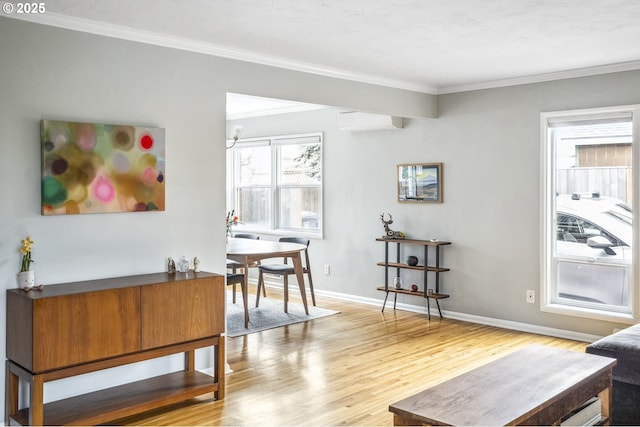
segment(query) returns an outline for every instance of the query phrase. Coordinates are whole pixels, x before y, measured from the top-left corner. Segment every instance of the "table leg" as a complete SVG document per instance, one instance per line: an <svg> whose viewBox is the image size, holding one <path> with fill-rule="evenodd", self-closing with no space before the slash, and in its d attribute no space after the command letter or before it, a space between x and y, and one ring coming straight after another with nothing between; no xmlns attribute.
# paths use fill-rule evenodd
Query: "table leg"
<svg viewBox="0 0 640 427"><path fill-rule="evenodd" d="M603 390L598 394L598 398L600 399L601 403L601 416L607 419L607 423L604 425L611 425L611 415L612 417L611 402L612 378L610 372L609 377L609 383L608 387Z"/></svg>
<svg viewBox="0 0 640 427"><path fill-rule="evenodd" d="M248 310L248 277L247 279L248 274L247 274L241 286L242 286L241 292L242 292L244 311L244 328L248 328L249 317Z"/></svg>
<svg viewBox="0 0 640 427"><path fill-rule="evenodd" d="M307 302L305 286L303 270L301 259L300 252L295 252L297 253L291 255L292 263L293 263L294 269L299 286L300 292L305 310L305 313L308 315L309 314Z"/></svg>
<svg viewBox="0 0 640 427"><path fill-rule="evenodd" d="M242 292L244 313L244 328L248 328L249 317L248 310L248 289L249 265L250 261L248 257L244 257L244 278L241 291Z"/></svg>

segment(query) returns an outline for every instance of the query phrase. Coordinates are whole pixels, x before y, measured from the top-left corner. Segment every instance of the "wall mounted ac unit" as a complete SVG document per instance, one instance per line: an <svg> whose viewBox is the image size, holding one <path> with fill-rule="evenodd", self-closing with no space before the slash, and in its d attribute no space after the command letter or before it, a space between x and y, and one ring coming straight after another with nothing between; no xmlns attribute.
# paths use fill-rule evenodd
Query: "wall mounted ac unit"
<svg viewBox="0 0 640 427"><path fill-rule="evenodd" d="M403 121L402 117L397 117L385 115L356 112L341 112L338 117L338 121L339 129L350 132L363 131L383 130L390 129L399 129L403 127Z"/></svg>

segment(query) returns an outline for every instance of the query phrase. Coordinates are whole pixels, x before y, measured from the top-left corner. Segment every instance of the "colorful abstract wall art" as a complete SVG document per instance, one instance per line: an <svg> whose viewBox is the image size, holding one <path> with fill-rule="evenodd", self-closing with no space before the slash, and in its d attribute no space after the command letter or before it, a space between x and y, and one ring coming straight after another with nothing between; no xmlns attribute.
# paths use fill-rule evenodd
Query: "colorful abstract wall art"
<svg viewBox="0 0 640 427"><path fill-rule="evenodd" d="M165 152L164 129L160 128L70 122L42 120L41 127L42 167L42 215L154 211L165 211Z"/></svg>

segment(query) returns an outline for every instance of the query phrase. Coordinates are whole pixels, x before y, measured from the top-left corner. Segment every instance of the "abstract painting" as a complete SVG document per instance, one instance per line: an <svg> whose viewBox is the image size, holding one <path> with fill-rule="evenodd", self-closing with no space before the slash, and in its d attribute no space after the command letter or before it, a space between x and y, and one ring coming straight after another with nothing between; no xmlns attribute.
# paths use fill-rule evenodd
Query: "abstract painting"
<svg viewBox="0 0 640 427"><path fill-rule="evenodd" d="M41 124L42 178L41 184L42 198L41 207L43 215L155 211L165 211L165 152L164 129L160 128L42 120Z"/></svg>

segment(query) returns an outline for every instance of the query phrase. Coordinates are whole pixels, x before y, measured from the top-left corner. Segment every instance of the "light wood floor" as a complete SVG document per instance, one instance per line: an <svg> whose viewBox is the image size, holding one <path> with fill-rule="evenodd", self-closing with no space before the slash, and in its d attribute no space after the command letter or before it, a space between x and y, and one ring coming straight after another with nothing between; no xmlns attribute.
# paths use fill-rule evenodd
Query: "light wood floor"
<svg viewBox="0 0 640 427"><path fill-rule="evenodd" d="M227 338L228 363L234 372L227 375L226 399L214 402L210 395L176 405L120 420L117 424L132 425L195 425L256 426L393 425L388 405L530 344L541 344L583 352L586 343L506 330L432 316L430 323L424 315L388 309L383 313L376 307L319 297L318 306L341 311L337 315L235 338ZM282 298L276 290L268 289L269 298Z"/></svg>

